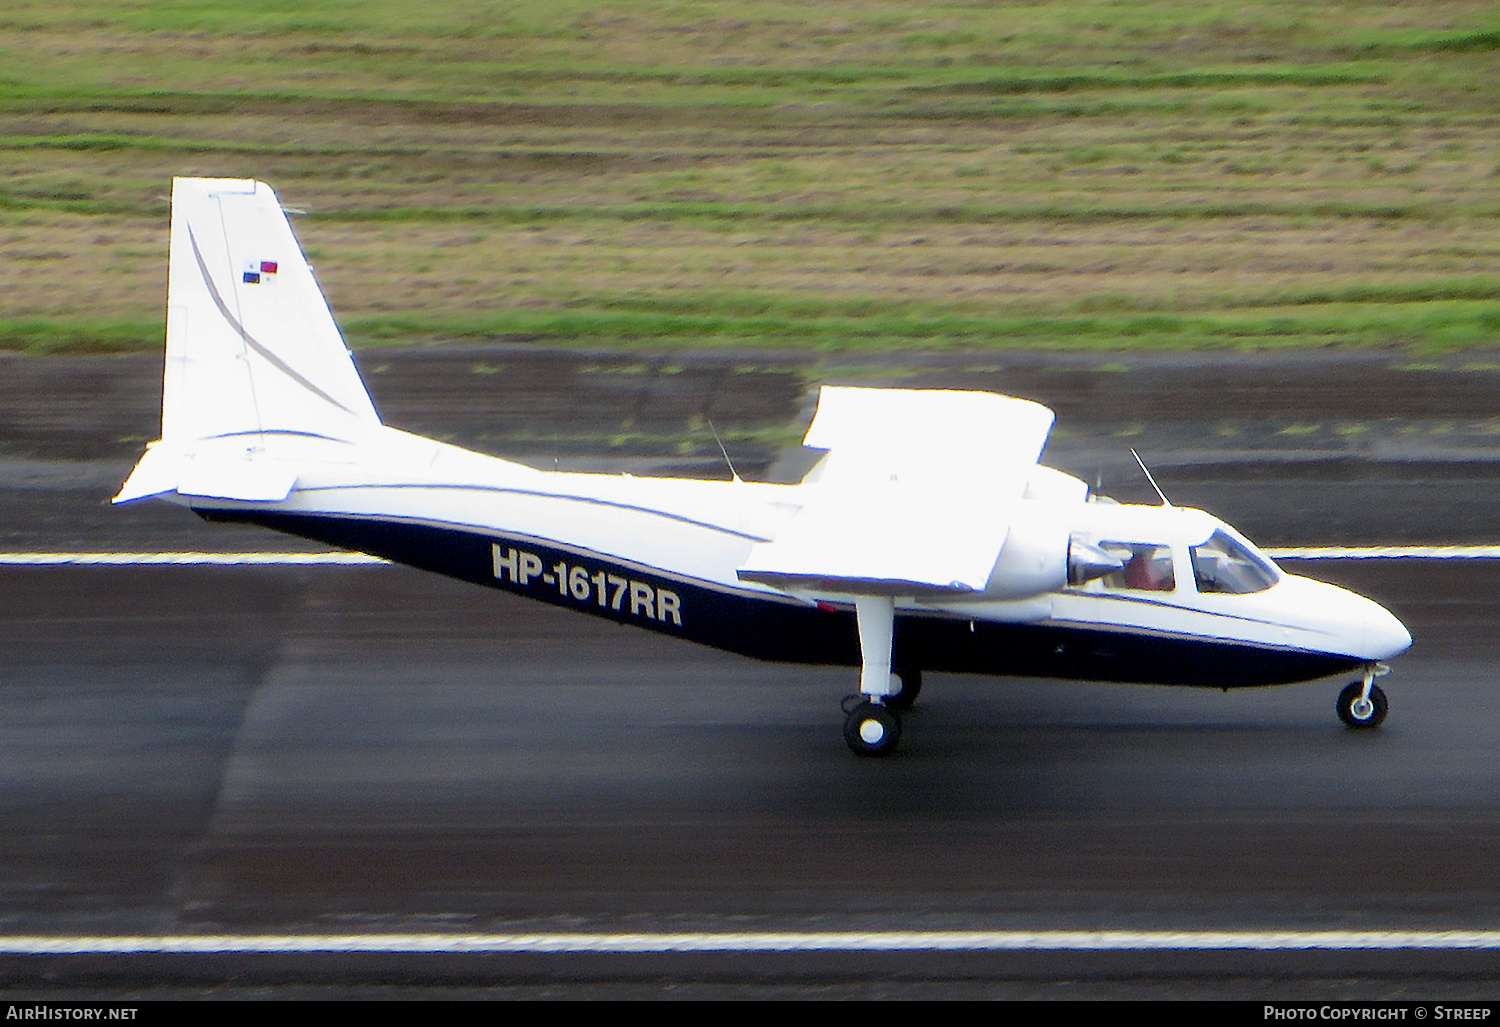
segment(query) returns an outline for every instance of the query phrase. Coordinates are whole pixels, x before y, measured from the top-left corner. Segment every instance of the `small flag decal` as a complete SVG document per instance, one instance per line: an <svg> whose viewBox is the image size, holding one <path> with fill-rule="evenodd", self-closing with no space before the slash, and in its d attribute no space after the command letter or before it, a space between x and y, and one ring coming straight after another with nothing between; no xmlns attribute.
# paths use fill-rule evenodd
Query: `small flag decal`
<svg viewBox="0 0 1500 1027"><path fill-rule="evenodd" d="M243 273L242 280L244 284L260 284L269 276L274 276L278 270L278 262L269 260L247 261Z"/></svg>

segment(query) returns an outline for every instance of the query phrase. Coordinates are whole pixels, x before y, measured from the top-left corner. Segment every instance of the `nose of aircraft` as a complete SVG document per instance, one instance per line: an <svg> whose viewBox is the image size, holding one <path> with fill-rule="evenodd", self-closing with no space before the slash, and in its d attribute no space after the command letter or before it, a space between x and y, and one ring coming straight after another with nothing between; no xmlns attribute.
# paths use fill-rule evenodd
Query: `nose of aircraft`
<svg viewBox="0 0 1500 1027"><path fill-rule="evenodd" d="M1413 639L1405 626L1383 606L1354 592L1336 586L1326 585L1328 592L1325 609L1337 627L1335 632L1351 643L1352 654L1368 661L1378 661L1393 657L1409 648Z"/></svg>
<svg viewBox="0 0 1500 1027"><path fill-rule="evenodd" d="M1408 649L1413 639L1403 624L1381 605L1344 588L1306 578L1287 575L1273 592L1282 615L1320 634L1329 650L1370 662L1388 659Z"/></svg>
<svg viewBox="0 0 1500 1027"><path fill-rule="evenodd" d="M1363 645L1367 658L1375 660L1387 659L1407 650L1412 642L1412 637L1407 628L1385 608L1372 601L1366 600L1370 608L1365 617L1363 632Z"/></svg>

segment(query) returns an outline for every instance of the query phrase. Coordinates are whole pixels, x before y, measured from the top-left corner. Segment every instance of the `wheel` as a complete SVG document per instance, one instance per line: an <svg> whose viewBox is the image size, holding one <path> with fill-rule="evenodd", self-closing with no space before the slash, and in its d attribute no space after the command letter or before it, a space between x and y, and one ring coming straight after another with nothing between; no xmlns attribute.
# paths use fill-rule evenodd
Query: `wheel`
<svg viewBox="0 0 1500 1027"><path fill-rule="evenodd" d="M1363 681L1355 681L1346 686L1339 694L1336 707L1339 717L1347 727L1359 729L1370 729L1378 727L1386 717L1388 710L1388 702L1384 693L1377 685L1371 687L1368 701L1361 701Z"/></svg>
<svg viewBox="0 0 1500 1027"><path fill-rule="evenodd" d="M885 707L900 712L910 710L914 705L922 688L922 675L920 669L910 668L898 672L901 687L899 692L885 697Z"/></svg>
<svg viewBox="0 0 1500 1027"><path fill-rule="evenodd" d="M864 701L848 713L844 728L845 739L851 751L860 756L883 756L893 751L899 740L901 732L899 715L888 707Z"/></svg>

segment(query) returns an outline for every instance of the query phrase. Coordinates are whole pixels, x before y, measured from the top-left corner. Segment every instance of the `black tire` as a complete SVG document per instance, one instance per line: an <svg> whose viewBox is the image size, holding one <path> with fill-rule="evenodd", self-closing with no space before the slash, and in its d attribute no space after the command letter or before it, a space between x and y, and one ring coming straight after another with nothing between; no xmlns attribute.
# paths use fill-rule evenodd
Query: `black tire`
<svg viewBox="0 0 1500 1027"><path fill-rule="evenodd" d="M911 668L902 670L897 673L901 684L901 691L885 697L885 707L900 712L904 712L911 709L915 705L922 686L922 675L920 669Z"/></svg>
<svg viewBox="0 0 1500 1027"><path fill-rule="evenodd" d="M862 702L847 715L844 732L847 745L856 755L874 757L885 756L895 749L901 734L901 723L898 714L888 707L869 702Z"/></svg>
<svg viewBox="0 0 1500 1027"><path fill-rule="evenodd" d="M1370 709L1365 716L1358 715L1355 706L1363 691L1363 682L1355 681L1346 686L1339 694L1336 707L1339 718L1347 727L1355 729L1371 729L1379 727L1388 714L1388 701L1382 690L1377 686L1372 686L1370 692Z"/></svg>

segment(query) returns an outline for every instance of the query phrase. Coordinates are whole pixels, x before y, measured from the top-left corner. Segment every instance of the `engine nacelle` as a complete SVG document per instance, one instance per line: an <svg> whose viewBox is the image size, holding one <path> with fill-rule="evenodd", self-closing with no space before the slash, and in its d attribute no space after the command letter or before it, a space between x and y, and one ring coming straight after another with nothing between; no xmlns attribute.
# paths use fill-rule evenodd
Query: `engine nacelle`
<svg viewBox="0 0 1500 1027"><path fill-rule="evenodd" d="M1043 465L1037 465L1030 470L1024 495L1025 500L1062 504L1086 502L1090 488L1086 482L1076 477Z"/></svg>
<svg viewBox="0 0 1500 1027"><path fill-rule="evenodd" d="M1024 510L1017 511L982 596L988 600L1010 600L1045 594L1062 589L1068 582L1068 564L1070 528L1055 517L1048 518L1039 511Z"/></svg>
<svg viewBox="0 0 1500 1027"><path fill-rule="evenodd" d="M1120 570L1122 561L1083 538L1073 536L1070 526L1053 509L1029 510L1023 509L1016 514L982 596L986 600L1016 600L1055 592L1069 585L1077 586Z"/></svg>

